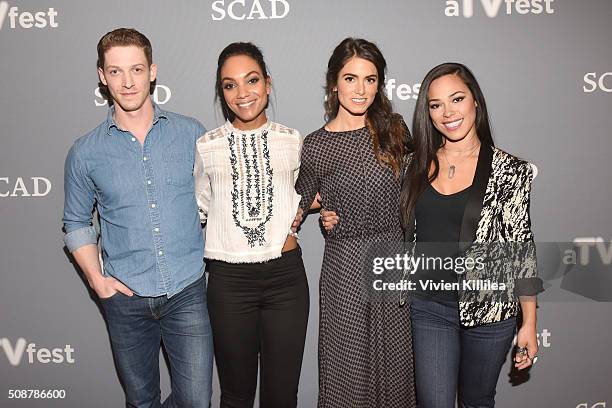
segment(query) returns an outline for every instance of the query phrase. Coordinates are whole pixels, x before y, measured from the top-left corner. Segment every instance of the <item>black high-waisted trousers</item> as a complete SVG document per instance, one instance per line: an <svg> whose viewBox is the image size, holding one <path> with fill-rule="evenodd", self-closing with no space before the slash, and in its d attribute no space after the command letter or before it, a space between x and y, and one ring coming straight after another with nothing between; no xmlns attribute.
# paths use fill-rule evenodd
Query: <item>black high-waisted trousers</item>
<svg viewBox="0 0 612 408"><path fill-rule="evenodd" d="M309 292L300 247L283 253L281 257L267 262L234 264L213 260L207 261L209 274L208 287L208 307L213 334L215 358L221 387L221 408L252 407L256 389L259 358L260 376L260 408L292 408L297 406L297 394L303 354L309 309Z"/></svg>

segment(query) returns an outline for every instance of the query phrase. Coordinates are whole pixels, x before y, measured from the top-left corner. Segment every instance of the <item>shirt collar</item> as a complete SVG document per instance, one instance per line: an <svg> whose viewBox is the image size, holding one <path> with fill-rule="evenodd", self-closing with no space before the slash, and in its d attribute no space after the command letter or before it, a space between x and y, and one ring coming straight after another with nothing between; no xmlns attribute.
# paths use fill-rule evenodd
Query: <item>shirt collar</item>
<svg viewBox="0 0 612 408"><path fill-rule="evenodd" d="M115 107L114 104L109 107L108 111L106 124L107 126L107 132L110 136L111 132L111 128L116 128L117 130L121 130L114 120ZM166 120L169 120L167 113L159 107L156 103L152 101L153 106L154 110L154 114L153 125L154 125L162 118Z"/></svg>

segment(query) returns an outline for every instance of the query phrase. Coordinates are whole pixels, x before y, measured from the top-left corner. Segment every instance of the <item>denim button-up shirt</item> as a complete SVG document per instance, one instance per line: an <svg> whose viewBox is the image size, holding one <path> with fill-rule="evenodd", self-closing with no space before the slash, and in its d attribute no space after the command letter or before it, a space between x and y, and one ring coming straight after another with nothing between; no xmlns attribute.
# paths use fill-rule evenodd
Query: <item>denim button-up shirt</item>
<svg viewBox="0 0 612 408"><path fill-rule="evenodd" d="M110 108L107 120L91 132L76 141L67 155L65 166L64 242L71 252L86 244L97 244L97 233L92 223L92 211L95 204L99 213L102 255L105 274L115 277L140 296L172 296L202 276L204 270L203 255L204 244L195 197L193 173L196 139L206 131L197 120L161 110L155 104L153 124L143 145L128 131L120 129L113 119L114 108Z"/></svg>

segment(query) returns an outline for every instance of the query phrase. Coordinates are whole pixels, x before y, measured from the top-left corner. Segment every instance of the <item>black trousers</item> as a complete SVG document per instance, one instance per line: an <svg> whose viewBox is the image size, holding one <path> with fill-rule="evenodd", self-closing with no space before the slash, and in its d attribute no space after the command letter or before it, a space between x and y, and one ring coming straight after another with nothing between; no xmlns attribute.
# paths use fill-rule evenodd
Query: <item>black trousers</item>
<svg viewBox="0 0 612 408"><path fill-rule="evenodd" d="M300 248L283 253L281 258L262 263L235 264L212 260L208 261L208 307L213 333L214 349L221 390L221 408L253 407L259 365L260 369L260 408L285 408L297 406L297 394L303 354L309 309L309 290Z"/></svg>

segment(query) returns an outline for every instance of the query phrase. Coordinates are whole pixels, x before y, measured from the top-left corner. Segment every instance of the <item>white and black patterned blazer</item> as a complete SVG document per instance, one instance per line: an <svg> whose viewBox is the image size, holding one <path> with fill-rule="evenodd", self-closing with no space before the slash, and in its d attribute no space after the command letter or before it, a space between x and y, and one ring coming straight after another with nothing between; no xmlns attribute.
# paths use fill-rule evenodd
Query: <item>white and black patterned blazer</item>
<svg viewBox="0 0 612 408"><path fill-rule="evenodd" d="M475 269L467 270L461 278L468 280L488 279L494 282L505 282L506 291L500 296L500 292L479 290L459 290L459 312L461 325L468 327L501 321L517 315L519 309L517 296L532 296L542 291L542 282L537 276L537 267L529 212L531 184L534 176L532 168L529 163L492 146L482 145L474 178L463 217L459 243L465 248L466 243L476 244L466 248L466 255L475 258L484 254L487 260L485 268L481 271ZM413 220L405 233L406 241L416 241L418 228ZM413 212L410 219L415 220Z"/></svg>

